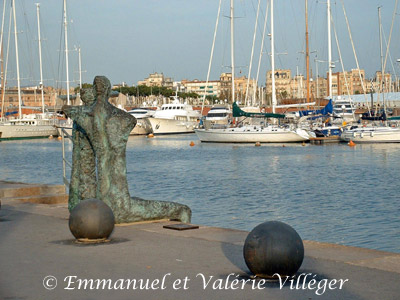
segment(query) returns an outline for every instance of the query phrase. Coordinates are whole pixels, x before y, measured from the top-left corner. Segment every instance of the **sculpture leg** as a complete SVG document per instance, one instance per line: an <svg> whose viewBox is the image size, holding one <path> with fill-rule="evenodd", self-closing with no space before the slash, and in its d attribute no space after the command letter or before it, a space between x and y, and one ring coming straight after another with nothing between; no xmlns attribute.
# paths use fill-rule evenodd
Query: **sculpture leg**
<svg viewBox="0 0 400 300"><path fill-rule="evenodd" d="M146 200L136 197L132 197L128 205L119 210L114 212L116 223L128 223L142 221L156 220L163 219L178 220L185 223L190 223L191 219L191 209L187 206L179 203L162 201Z"/></svg>

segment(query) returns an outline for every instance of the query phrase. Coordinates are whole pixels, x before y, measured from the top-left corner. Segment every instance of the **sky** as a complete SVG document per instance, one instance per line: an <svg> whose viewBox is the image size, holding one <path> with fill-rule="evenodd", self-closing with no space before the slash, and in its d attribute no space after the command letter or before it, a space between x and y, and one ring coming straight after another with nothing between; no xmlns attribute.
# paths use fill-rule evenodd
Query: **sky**
<svg viewBox="0 0 400 300"><path fill-rule="evenodd" d="M162 73L176 81L183 80L206 79L219 1L215 0L196 1L192 0L67 0L70 81L72 86L78 86L78 57L76 49L80 45L82 58L82 81L91 83L95 75L106 75L114 85L125 81L129 86L155 72ZM16 4L21 78L26 86L39 82L38 46L36 12L36 2L40 2L41 28L44 84L54 86L65 85L64 39L62 35L63 21L63 0L16 0ZM343 12L342 1L346 10L360 66L366 73L367 77L373 77L375 72L380 69L378 6L381 6L383 35L388 39L396 0L332 0L332 50L334 62L339 59L334 33L336 28L345 70L355 69L356 65ZM276 68L291 69L294 76L297 71L305 75L305 42L305 0L280 0L274 2ZM258 0L235 0L235 52L236 76L248 75ZM311 73L316 74L316 59L326 61L328 55L326 1L308 0ZM221 14L210 76L210 80L218 80L221 72L230 72L229 0L222 0ZM400 73L396 59L400 57L400 15L396 15L390 49L394 69L388 59L386 71ZM265 12L268 0L260 0L260 17L258 22L251 77L256 77ZM266 36L262 53L259 84L264 86L266 71L270 69L270 38ZM13 31L10 39L8 73L9 85L15 85L15 52ZM10 11L10 0L7 1L3 46L6 55L8 32L8 15ZM318 63L318 73L326 77L327 63ZM340 62L336 62L334 72L342 71ZM269 16L266 31L270 32Z"/></svg>

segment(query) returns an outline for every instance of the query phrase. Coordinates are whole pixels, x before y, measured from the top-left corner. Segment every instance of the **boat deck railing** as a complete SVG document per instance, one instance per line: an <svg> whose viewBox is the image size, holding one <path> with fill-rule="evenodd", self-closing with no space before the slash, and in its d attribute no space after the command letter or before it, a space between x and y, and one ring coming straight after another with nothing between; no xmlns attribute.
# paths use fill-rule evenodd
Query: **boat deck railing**
<svg viewBox="0 0 400 300"><path fill-rule="evenodd" d="M69 189L69 183L70 185L67 175L67 167L69 167L71 171L72 169L72 164L71 162L67 160L65 153L65 140L68 139L72 141L72 138L70 134L62 127L60 127L62 142L62 151L63 171L63 182L67 190L68 187Z"/></svg>

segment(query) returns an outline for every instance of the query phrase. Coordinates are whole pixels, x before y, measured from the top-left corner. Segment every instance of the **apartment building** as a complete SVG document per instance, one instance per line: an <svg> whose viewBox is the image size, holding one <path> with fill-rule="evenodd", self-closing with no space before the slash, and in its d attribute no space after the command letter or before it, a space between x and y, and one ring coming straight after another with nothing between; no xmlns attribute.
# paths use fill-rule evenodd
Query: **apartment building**
<svg viewBox="0 0 400 300"><path fill-rule="evenodd" d="M148 75L150 76L141 81L138 81L138 85L143 85L151 87L152 86L157 86L161 87L164 86L165 80L163 73L158 73L156 72Z"/></svg>
<svg viewBox="0 0 400 300"><path fill-rule="evenodd" d="M21 88L21 100L23 106L35 107L40 107L42 104L41 90L39 86L29 87ZM18 91L17 87L6 88L5 97L5 107L9 106L13 106L15 107L19 105L18 95ZM44 87L44 105L47 107L52 107L56 105L57 96L55 88L49 87Z"/></svg>
<svg viewBox="0 0 400 300"><path fill-rule="evenodd" d="M365 72L364 70L353 69L350 71L332 73L332 95L344 95L351 94L349 95L359 94L363 94L363 86L366 87ZM327 89L328 91L329 79L329 73L327 73Z"/></svg>
<svg viewBox="0 0 400 300"><path fill-rule="evenodd" d="M252 93L257 86L257 85L254 79L248 80L247 76L235 77L235 100L237 101L244 102L246 96L247 86L249 86L249 93ZM232 73L221 73L220 78L220 99L226 99L230 103L232 103Z"/></svg>
<svg viewBox="0 0 400 300"><path fill-rule="evenodd" d="M287 69L285 70L281 69L277 69L274 74L276 91L277 99L284 99L289 97L293 97L292 93L293 94L295 90L299 90L299 85L298 87L297 82L292 84L291 70ZM268 70L266 76L266 91L267 95L272 95L272 70Z"/></svg>
<svg viewBox="0 0 400 300"><path fill-rule="evenodd" d="M378 91L382 89L382 91L386 93L388 92L392 92L394 88L394 84L393 86L392 81L391 74L389 73L385 73L383 83L382 80L382 73L381 71L377 71L375 74L375 79L373 84L374 90L374 91Z"/></svg>
<svg viewBox="0 0 400 300"><path fill-rule="evenodd" d="M205 81L201 81L196 79L192 81L186 80L182 80L181 83L184 87L185 92L189 93L193 92L201 96L207 95L205 96L213 96L218 97L220 96L221 88L221 82L219 81L209 81L208 83Z"/></svg>

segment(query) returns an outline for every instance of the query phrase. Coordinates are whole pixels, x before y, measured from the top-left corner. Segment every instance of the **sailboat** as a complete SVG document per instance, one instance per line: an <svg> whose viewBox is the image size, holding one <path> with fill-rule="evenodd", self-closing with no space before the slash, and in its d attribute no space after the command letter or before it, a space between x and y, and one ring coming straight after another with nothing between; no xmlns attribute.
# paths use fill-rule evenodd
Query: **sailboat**
<svg viewBox="0 0 400 300"><path fill-rule="evenodd" d="M267 124L263 122L257 125L243 125L241 121L235 127L215 128L210 128L196 129L195 131L198 137L201 142L237 143L251 143L255 142L266 143L299 142L309 140L310 137L306 130L300 128L296 128L294 124L287 124L283 126L272 124ZM275 77L272 75L272 114L256 113L246 113L239 108L236 102L233 102L233 117L258 118L283 118L286 116L275 113L276 102ZM235 72L234 55L234 1L231 0L230 9L231 41L232 87L232 99L235 100L235 87L234 76ZM272 74L275 74L274 55L273 0L271 0L271 46L272 58L271 60Z"/></svg>
<svg viewBox="0 0 400 300"><path fill-rule="evenodd" d="M12 9L14 24L14 32L16 61L17 77L19 110L18 119L8 121L0 125L0 140L11 139L16 139L39 138L48 137L53 135L57 135L57 131L54 125L55 120L47 117L47 116L44 112L44 101L42 80L41 55L40 33L39 12L39 5L37 5L38 23L39 50L41 78L42 106L42 114L26 115L22 115L22 108L20 80L19 69L18 43L17 32L17 26L15 6L15 0L12 0Z"/></svg>
<svg viewBox="0 0 400 300"><path fill-rule="evenodd" d="M370 125L361 125L353 126L349 129L344 131L341 136L342 140L347 142L352 141L356 143L400 143L400 127L390 127L385 119L382 123L373 123ZM380 49L382 74L381 79L381 90L383 85L385 66L383 62L382 43L382 32L381 15L380 11L381 7L378 7L379 28L380 38ZM386 110L386 104L384 99L383 103L384 109L384 113ZM387 54L389 50L390 40L387 46Z"/></svg>

